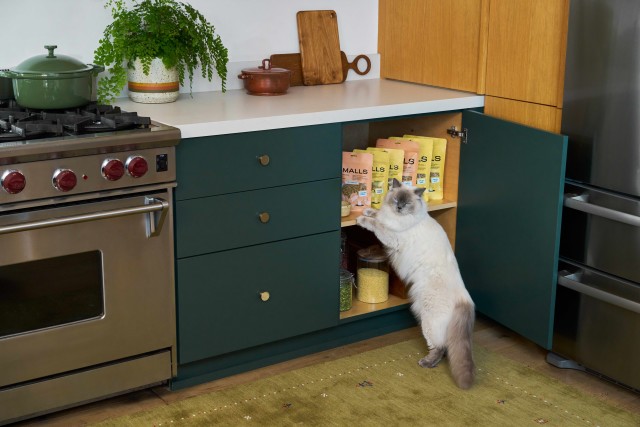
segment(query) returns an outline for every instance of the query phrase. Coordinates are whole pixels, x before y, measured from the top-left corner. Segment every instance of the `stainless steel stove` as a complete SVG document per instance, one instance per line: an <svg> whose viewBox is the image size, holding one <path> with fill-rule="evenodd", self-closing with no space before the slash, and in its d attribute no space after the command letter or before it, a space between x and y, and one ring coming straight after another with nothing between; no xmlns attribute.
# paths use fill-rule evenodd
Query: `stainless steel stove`
<svg viewBox="0 0 640 427"><path fill-rule="evenodd" d="M0 107L0 211L12 208L14 203L83 194L99 191L175 181L174 161L175 157L174 146L180 141L180 133L178 129L151 121L149 117L140 117L135 113L123 112L119 108L94 104L78 109L63 111L31 111L9 103Z"/></svg>
<svg viewBox="0 0 640 427"><path fill-rule="evenodd" d="M175 147L180 139L180 130L113 107L94 104L68 111L29 111L10 102L0 105L0 347L0 425L137 389L167 382L174 376L176 367L173 232L173 190L175 186Z"/></svg>

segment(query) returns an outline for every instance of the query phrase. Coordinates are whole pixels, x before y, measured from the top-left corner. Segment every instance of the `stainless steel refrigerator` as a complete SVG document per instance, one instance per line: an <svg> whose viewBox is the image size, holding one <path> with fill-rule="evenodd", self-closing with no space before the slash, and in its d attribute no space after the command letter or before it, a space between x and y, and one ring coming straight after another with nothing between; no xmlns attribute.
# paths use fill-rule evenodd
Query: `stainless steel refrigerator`
<svg viewBox="0 0 640 427"><path fill-rule="evenodd" d="M559 366L585 369L640 391L640 0L571 0L567 52L562 132L569 137L560 255L560 269L556 302L553 345L548 361Z"/></svg>

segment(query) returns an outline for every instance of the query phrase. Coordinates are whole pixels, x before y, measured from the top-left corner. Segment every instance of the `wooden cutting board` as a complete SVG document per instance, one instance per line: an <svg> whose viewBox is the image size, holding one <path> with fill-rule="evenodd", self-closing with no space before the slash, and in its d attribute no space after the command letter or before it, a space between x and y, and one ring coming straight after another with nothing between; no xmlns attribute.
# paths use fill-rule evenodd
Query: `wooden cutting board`
<svg viewBox="0 0 640 427"><path fill-rule="evenodd" d="M274 54L270 56L271 65L272 67L283 68L290 70L291 74L290 86L299 86L304 85L302 71L301 55L298 53L291 53L287 54ZM370 59L365 55L359 55L350 63L345 53L341 51L342 83L346 80L349 69L360 75L365 75L370 71L371 67ZM360 60L364 60L365 62L364 69L359 68Z"/></svg>
<svg viewBox="0 0 640 427"><path fill-rule="evenodd" d="M311 11L298 11L297 16L297 21L303 82L306 85L330 84L343 82L343 77L337 19L337 13L332 10L315 10Z"/></svg>
<svg viewBox="0 0 640 427"><path fill-rule="evenodd" d="M290 80L290 86L299 86L303 85L301 57L299 53L291 53L289 54L273 54L270 56L271 66L274 68L284 68L291 71Z"/></svg>

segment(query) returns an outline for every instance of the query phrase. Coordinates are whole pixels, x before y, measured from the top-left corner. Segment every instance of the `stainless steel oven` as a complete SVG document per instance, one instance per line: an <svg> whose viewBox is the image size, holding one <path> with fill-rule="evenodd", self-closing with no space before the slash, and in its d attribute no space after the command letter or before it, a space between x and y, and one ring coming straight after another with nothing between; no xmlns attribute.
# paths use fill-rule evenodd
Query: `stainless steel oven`
<svg viewBox="0 0 640 427"><path fill-rule="evenodd" d="M161 125L126 131L24 141L3 146L0 139L0 425L168 381L175 375L176 345L172 198L175 185L175 145L179 140L179 130Z"/></svg>

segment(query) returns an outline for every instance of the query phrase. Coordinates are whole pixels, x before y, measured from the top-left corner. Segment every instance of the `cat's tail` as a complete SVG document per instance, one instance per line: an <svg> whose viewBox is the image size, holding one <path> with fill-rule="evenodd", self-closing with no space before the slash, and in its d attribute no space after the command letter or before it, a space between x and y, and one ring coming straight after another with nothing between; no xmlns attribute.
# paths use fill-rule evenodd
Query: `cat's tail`
<svg viewBox="0 0 640 427"><path fill-rule="evenodd" d="M475 317L474 304L464 301L456 304L451 322L448 327L447 352L447 356L453 378L458 387L464 389L468 389L473 385L475 374L475 366L472 351L472 337Z"/></svg>

